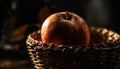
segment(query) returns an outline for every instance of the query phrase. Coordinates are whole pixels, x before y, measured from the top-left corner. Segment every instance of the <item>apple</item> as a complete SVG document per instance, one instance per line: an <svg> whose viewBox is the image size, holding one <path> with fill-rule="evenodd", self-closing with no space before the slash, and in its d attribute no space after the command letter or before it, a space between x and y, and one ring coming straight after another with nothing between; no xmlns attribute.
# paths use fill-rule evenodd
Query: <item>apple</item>
<svg viewBox="0 0 120 69"><path fill-rule="evenodd" d="M51 14L50 16L46 18L42 25L41 30L41 39L43 43L54 43L54 45L57 45L55 46L60 45L81 45L88 46L89 44L90 38L90 34L89 29L87 25L85 20L83 18L76 14L72 12L68 12L69 11L65 12L59 12Z"/></svg>

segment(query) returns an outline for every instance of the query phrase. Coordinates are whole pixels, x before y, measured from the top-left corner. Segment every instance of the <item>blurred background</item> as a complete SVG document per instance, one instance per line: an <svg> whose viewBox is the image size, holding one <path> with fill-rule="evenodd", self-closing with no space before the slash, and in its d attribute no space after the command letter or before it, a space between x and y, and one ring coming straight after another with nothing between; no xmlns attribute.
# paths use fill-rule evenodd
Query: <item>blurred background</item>
<svg viewBox="0 0 120 69"><path fill-rule="evenodd" d="M84 18L89 26L104 27L105 27L114 31L118 33L120 33L119 9L119 5L116 0L0 0L0 69L34 69L28 54L27 51L26 44L25 44L28 34L39 29L45 18L49 16L51 14L56 12L65 11L70 11L75 13L79 15Z"/></svg>

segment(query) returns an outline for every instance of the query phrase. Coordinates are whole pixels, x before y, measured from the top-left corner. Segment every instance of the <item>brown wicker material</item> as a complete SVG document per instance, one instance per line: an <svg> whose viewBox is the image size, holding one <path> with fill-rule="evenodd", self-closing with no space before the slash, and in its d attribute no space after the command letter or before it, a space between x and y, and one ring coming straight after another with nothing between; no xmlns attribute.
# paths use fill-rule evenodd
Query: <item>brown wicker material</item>
<svg viewBox="0 0 120 69"><path fill-rule="evenodd" d="M91 38L90 45L88 47L82 46L68 46L64 45L54 46L55 45L51 43L49 44L42 43L38 38L40 39L40 37L38 37L40 31L35 32L29 35L27 40L26 42L28 50L29 53L32 61L36 69L116 69L116 67L119 63L120 65L120 36L116 33L112 31L108 30L104 28L98 28L92 27L90 28L91 32Z"/></svg>

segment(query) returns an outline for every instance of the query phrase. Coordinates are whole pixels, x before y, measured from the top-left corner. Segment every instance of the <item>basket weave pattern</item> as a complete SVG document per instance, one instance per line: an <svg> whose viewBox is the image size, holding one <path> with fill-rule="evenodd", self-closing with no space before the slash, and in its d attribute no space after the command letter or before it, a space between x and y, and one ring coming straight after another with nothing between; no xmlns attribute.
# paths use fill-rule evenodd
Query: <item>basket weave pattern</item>
<svg viewBox="0 0 120 69"><path fill-rule="evenodd" d="M30 55L32 61L36 69L114 69L116 65L120 63L120 44L119 35L116 33L103 28L91 28L91 33L93 32L95 33L91 35L95 35L96 34L100 36L96 37L90 36L94 39L91 40L92 43L88 47L80 46L67 46L63 45L55 46L52 43L48 44L42 43L39 39L39 41L31 37L31 35L34 35L39 32L35 32L29 35L27 41L26 40L27 46L27 48ZM97 37L102 38L101 43L98 43L100 40L96 39L99 41L97 42L95 38L99 38ZM105 43L102 43L103 42Z"/></svg>

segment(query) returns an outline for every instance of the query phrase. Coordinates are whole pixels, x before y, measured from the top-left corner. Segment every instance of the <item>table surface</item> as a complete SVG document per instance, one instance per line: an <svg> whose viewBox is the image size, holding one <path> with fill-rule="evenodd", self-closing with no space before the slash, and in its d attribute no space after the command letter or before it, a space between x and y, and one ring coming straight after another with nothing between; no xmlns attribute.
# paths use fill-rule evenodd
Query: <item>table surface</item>
<svg viewBox="0 0 120 69"><path fill-rule="evenodd" d="M33 65L30 60L0 60L0 69L35 69Z"/></svg>

